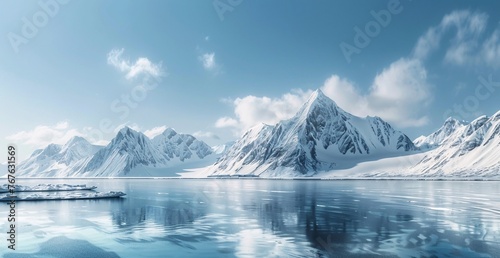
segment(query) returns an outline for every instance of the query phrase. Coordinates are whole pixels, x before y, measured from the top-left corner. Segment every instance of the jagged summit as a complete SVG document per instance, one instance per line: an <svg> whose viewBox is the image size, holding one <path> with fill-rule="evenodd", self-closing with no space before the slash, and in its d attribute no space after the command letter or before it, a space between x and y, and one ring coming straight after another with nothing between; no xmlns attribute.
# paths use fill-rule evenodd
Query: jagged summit
<svg viewBox="0 0 500 258"><path fill-rule="evenodd" d="M337 115L346 116L347 112L338 107L336 103L331 99L324 94L319 88L313 92L305 103L301 107L294 117L297 118L301 118L305 119L307 116L314 115L317 109L326 109L330 112L332 112Z"/></svg>
<svg viewBox="0 0 500 258"><path fill-rule="evenodd" d="M163 135L170 139L172 137L175 135L177 135L177 133L174 128L171 128L169 127L165 129L160 135Z"/></svg>
<svg viewBox="0 0 500 258"><path fill-rule="evenodd" d="M126 134L130 132L138 132L127 126L125 126L119 130L118 133L119 134Z"/></svg>
<svg viewBox="0 0 500 258"><path fill-rule="evenodd" d="M414 144L418 147L424 149L433 148L438 146L442 144L446 140L447 140L449 136L461 128L465 127L468 124L464 121L460 121L452 117L448 117L445 121L441 127L433 133L427 136L421 136L414 140Z"/></svg>
<svg viewBox="0 0 500 258"><path fill-rule="evenodd" d="M80 136L74 136L64 145L70 145L80 142L89 142L86 139Z"/></svg>

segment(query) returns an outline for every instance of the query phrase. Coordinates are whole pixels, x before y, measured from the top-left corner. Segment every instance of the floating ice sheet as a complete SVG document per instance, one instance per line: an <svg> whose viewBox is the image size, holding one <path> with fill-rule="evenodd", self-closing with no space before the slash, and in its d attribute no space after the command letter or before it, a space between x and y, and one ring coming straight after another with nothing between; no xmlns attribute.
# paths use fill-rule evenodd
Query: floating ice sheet
<svg viewBox="0 0 500 258"><path fill-rule="evenodd" d="M32 201L55 200L75 200L96 199L113 198L117 198L127 195L120 191L111 191L109 192L71 192L55 194L44 194L34 193L22 196L14 196L6 195L0 196L0 201L9 201L13 200L18 201Z"/></svg>
<svg viewBox="0 0 500 258"><path fill-rule="evenodd" d="M88 186L84 184L79 185L59 184L39 184L35 186L31 186L15 185L14 191L17 192L32 192L55 191L66 191L87 190L93 190L97 188L96 186ZM5 193L9 191L8 186L9 185L5 184L1 186L0 187L0 193Z"/></svg>

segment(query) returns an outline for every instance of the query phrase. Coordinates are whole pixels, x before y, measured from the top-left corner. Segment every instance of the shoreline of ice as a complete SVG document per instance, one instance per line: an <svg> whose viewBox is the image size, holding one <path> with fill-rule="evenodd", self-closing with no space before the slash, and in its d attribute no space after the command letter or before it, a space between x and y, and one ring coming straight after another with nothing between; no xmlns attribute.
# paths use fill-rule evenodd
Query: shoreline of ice
<svg viewBox="0 0 500 258"><path fill-rule="evenodd" d="M89 190L93 190L97 188L96 186L88 186L85 184L80 185L58 184L39 184L35 186L33 186L15 185L14 192L45 192L68 191ZM0 193L8 193L9 189L7 184L5 184L0 186Z"/></svg>
<svg viewBox="0 0 500 258"><path fill-rule="evenodd" d="M79 192L67 193L59 195L47 194L31 194L22 197L18 196L14 196L8 195L0 197L0 202L19 201L38 201L61 200L87 200L100 199L119 198L126 195L126 194L120 191L111 191L109 192Z"/></svg>

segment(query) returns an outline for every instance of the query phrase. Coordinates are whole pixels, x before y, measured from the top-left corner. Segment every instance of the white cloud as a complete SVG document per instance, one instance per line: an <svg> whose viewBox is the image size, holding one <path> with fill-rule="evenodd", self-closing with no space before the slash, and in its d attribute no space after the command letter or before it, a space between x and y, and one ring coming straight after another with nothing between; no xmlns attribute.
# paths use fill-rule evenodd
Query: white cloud
<svg viewBox="0 0 500 258"><path fill-rule="evenodd" d="M432 101L431 88L427 81L427 73L421 62L415 59L400 59L392 64L375 77L373 83L367 93L362 93L351 81L341 78L336 74L327 79L320 89L343 109L355 115L362 117L369 115L378 116L399 127L416 127L424 125L428 122L428 118L424 115L425 109ZM294 90L277 98L249 96L233 100L232 104L234 108L235 118L227 117L218 118L215 125L220 128L225 127L235 128L244 131L259 123L274 124L282 120L291 118L307 100L312 92L311 90Z"/></svg>
<svg viewBox="0 0 500 258"><path fill-rule="evenodd" d="M159 135L165 131L168 127L164 125L162 126L154 127L154 128L144 131L144 133L147 137L151 139L158 135Z"/></svg>
<svg viewBox="0 0 500 258"><path fill-rule="evenodd" d="M21 131L6 137L6 139L15 143L29 146L33 148L42 148L52 143L59 144L64 144L68 141L75 136L84 136L84 134L78 130L70 127L68 122L64 121L58 123L54 125L40 125L31 130L25 131Z"/></svg>
<svg viewBox="0 0 500 258"><path fill-rule="evenodd" d="M418 59L426 59L429 54L432 51L439 47L439 44L442 36L441 33L440 29L439 29L435 27L430 27L427 32L419 38L413 52L414 57Z"/></svg>
<svg viewBox="0 0 500 258"><path fill-rule="evenodd" d="M234 112L237 119L226 117L219 118L214 126L219 127L232 127L245 130L259 123L275 124L281 120L287 119L293 116L310 95L311 91L294 90L290 93L287 93L278 98L258 97L250 95L242 98L238 98L233 101Z"/></svg>
<svg viewBox="0 0 500 258"><path fill-rule="evenodd" d="M206 138L215 139L217 140L221 138L213 132L203 131L197 131L192 134L192 135L197 138Z"/></svg>
<svg viewBox="0 0 500 258"><path fill-rule="evenodd" d="M149 76L158 79L163 75L161 63L157 64L152 63L148 58L141 57L137 59L135 63L131 63L130 61L123 58L122 55L125 49L114 49L109 52L107 58L108 63L122 72L124 71L126 79L134 79L142 75Z"/></svg>
<svg viewBox="0 0 500 258"><path fill-rule="evenodd" d="M360 116L365 116L368 109L366 96L363 96L356 87L353 82L346 79L341 78L337 75L333 75L325 81L321 89L325 94L336 102L338 106L353 114Z"/></svg>
<svg viewBox="0 0 500 258"><path fill-rule="evenodd" d="M427 71L419 60L413 59L405 59L403 58L393 63L376 76L367 97L369 110L375 111L374 115L378 115L388 121L402 127L411 127L424 125L428 122L428 118L421 113L429 105L432 100L431 88L427 81Z"/></svg>
<svg viewBox="0 0 500 258"><path fill-rule="evenodd" d="M338 105L346 111L361 117L369 115L374 116L380 116L385 120L399 127L416 127L424 125L428 122L428 118L424 115L425 109L432 101L431 88L427 81L427 71L419 60L402 58L392 64L375 77L372 85L366 94L361 93L352 83L335 75L329 78L321 88L325 94L337 102Z"/></svg>
<svg viewBox="0 0 500 258"><path fill-rule="evenodd" d="M358 116L375 115L399 127L416 127L426 125L429 120L425 113L426 109L433 100L432 88L427 79L427 71L422 62L431 54L447 42L444 59L445 62L457 65L476 64L485 64L495 67L500 67L500 27L482 42L487 25L488 15L484 13L465 10L452 12L444 16L439 25L430 28L418 40L413 50L412 56L408 58L402 58L394 62L375 77L371 86L365 93L359 90L354 83L337 75L333 75L327 79L321 88L325 94L334 100L343 109ZM223 99L224 103L230 102L233 106L235 117L221 117L216 122L216 127L227 127L245 130L261 122L274 125L278 121L292 117L309 96L311 91L296 90L277 98L249 96L233 100ZM442 40L449 35L451 40Z"/></svg>
<svg viewBox="0 0 500 258"><path fill-rule="evenodd" d="M445 61L461 65L469 62L472 57L474 57L474 51L477 50L479 38L486 28L488 17L485 13L471 13L468 11L456 11L444 17L442 23L443 30L452 27L456 28L456 34L452 41L451 45L447 51L445 57Z"/></svg>
<svg viewBox="0 0 500 258"><path fill-rule="evenodd" d="M228 117L221 117L215 122L215 126L218 128L233 127L238 127L239 124L238 121L232 118Z"/></svg>
<svg viewBox="0 0 500 258"><path fill-rule="evenodd" d="M487 38L483 44L482 51L482 52L480 56L486 63L492 66L496 67L500 67L500 28L497 28L488 39Z"/></svg>
<svg viewBox="0 0 500 258"><path fill-rule="evenodd" d="M446 47L444 61L451 64L460 65L472 64L473 65L482 64L494 67L500 67L500 61L498 61L500 56L500 50L499 30L497 29L488 37L483 41L488 21L488 14L479 12L471 12L466 10L452 12L444 16L439 25L429 28L427 32L419 38L413 52L414 58L423 60L427 58L431 52L437 50L441 44ZM444 40L448 33L453 36L448 40ZM441 42L449 42L448 46Z"/></svg>
<svg viewBox="0 0 500 258"><path fill-rule="evenodd" d="M209 53L206 53L200 56L199 55L199 59L202 63L203 67L207 70L213 70L216 68L215 53L213 52Z"/></svg>
<svg viewBox="0 0 500 258"><path fill-rule="evenodd" d="M210 37L209 36L205 36L204 40L207 41L211 40L210 39Z"/></svg>

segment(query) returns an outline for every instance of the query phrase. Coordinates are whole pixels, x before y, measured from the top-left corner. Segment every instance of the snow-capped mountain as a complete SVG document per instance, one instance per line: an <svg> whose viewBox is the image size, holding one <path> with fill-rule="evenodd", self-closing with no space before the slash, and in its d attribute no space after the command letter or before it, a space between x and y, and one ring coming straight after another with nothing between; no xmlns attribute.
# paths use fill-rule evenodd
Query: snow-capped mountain
<svg viewBox="0 0 500 258"><path fill-rule="evenodd" d="M95 153L102 148L102 146L92 145L85 139L76 135L64 145L50 144L46 148L37 150L26 160L20 163L17 169L19 176L23 176L30 177L28 176L48 177L64 175L73 171L81 165L81 161Z"/></svg>
<svg viewBox="0 0 500 258"><path fill-rule="evenodd" d="M118 176L123 173L125 175L129 172L131 168L141 165L152 167L162 166L167 163L167 156L163 153L153 144L149 138L142 133L133 130L128 127L125 127L119 131L115 138L104 148L97 152L89 161L80 173L86 175L99 177L104 176Z"/></svg>
<svg viewBox="0 0 500 258"><path fill-rule="evenodd" d="M293 118L279 122L274 126L262 124L250 129L211 167L206 170L207 175L245 174L274 176L295 175L311 175L321 171L336 169L340 164L344 165L346 160L357 161L369 158L396 155L417 149L409 138L401 132L395 130L387 123L378 117L371 117L361 118L350 114L338 107L335 102L324 95L321 91L316 90Z"/></svg>
<svg viewBox="0 0 500 258"><path fill-rule="evenodd" d="M415 146L422 148L432 148L440 145L454 133L459 130L466 126L466 121L460 121L456 119L449 117L445 122L442 127L433 133L427 136L421 136L414 140Z"/></svg>
<svg viewBox="0 0 500 258"><path fill-rule="evenodd" d="M177 158L182 161L186 159L195 158L195 157L201 159L213 153L211 147L202 141L196 139L194 136L186 134L179 134L171 128L167 128L163 133L157 136L152 139L153 144L161 151L166 154L168 160L175 158Z"/></svg>
<svg viewBox="0 0 500 258"><path fill-rule="evenodd" d="M478 118L466 125L460 125L446 137L444 137L440 144L436 149L429 151L425 157L416 165L410 169L412 175L431 176L454 176L461 177L466 176L470 177L493 176L500 175L500 161L498 152L500 149L500 110L491 117L483 116ZM448 118L447 122L451 121ZM445 127L444 125L440 130Z"/></svg>
<svg viewBox="0 0 500 258"><path fill-rule="evenodd" d="M151 139L142 133L126 127L119 131L107 146L96 146L91 144L82 137L74 137L64 145L51 144L44 149L35 151L30 158L22 162L18 168L18 175L25 177L105 177L128 176L130 171L137 167L147 169L164 168L195 161L197 162L213 154L210 146L190 135L177 133L171 128L166 129L163 133ZM177 172L181 172L182 168L177 168ZM214 162L207 158L207 162Z"/></svg>

